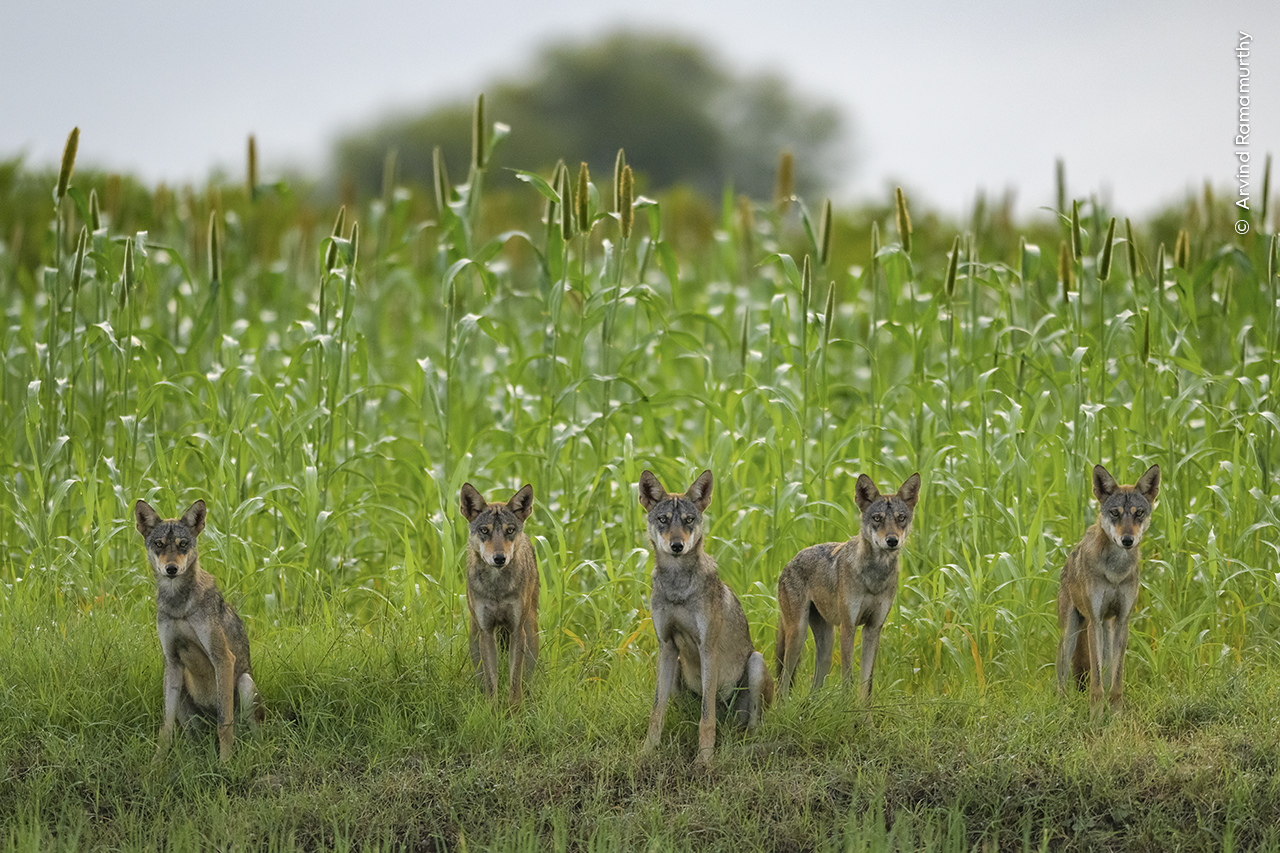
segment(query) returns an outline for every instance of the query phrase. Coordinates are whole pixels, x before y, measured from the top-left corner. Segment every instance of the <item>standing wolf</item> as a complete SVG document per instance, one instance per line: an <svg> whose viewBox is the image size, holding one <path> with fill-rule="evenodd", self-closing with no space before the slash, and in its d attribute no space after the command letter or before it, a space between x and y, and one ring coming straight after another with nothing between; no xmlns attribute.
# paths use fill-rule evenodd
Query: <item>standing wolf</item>
<svg viewBox="0 0 1280 853"><path fill-rule="evenodd" d="M488 503L470 483L465 483L460 492L460 508L469 524L466 585L470 621L469 650L478 678L489 696L496 699L498 692L497 640L509 640L509 703L514 706L521 701L523 680L532 675L539 652L537 617L539 590L539 577L532 543L522 528L533 507L533 487L527 483L506 503Z"/></svg>
<svg viewBox="0 0 1280 853"><path fill-rule="evenodd" d="M144 500L137 501L134 511L136 529L144 537L147 555L157 586L157 626L164 657L164 717L156 758L161 758L170 746L176 719L190 735L198 718L212 718L216 721L220 761L229 760L234 742L233 716L237 708L248 717L254 729L263 717L252 675L248 638L241 619L224 600L213 577L201 569L195 540L205 527L206 504L198 499L180 519L164 520Z"/></svg>
<svg viewBox="0 0 1280 853"><path fill-rule="evenodd" d="M843 683L847 688L851 684L854 632L862 626L860 694L865 701L871 697L873 671L880 637L898 586L899 554L909 532L920 489L920 475L914 472L894 495L882 495L867 474L860 474L855 484L854 499L862 513L859 534L844 543L826 543L803 549L783 568L778 587L779 622L775 663L781 696L787 696L809 629L815 637L815 671L812 689L820 688L831 666L835 626L840 627Z"/></svg>
<svg viewBox="0 0 1280 853"><path fill-rule="evenodd" d="M1133 486L1119 485L1101 464L1093 468L1093 492L1100 505L1098 521L1087 530L1084 537L1068 556L1063 570L1057 605L1061 635L1056 664L1060 696L1067 693L1068 669L1082 687L1087 673L1092 717L1097 718L1103 709L1103 672L1109 676L1109 702L1117 710L1121 704L1124 659L1129 631L1128 621L1139 590L1139 543L1149 525L1152 508L1160 487L1160 466L1152 465Z"/></svg>
<svg viewBox="0 0 1280 853"><path fill-rule="evenodd" d="M645 469L639 483L639 501L648 514L648 534L655 559L652 577L651 618L659 644L656 694L643 751L653 751L660 742L668 699L678 684L702 696L698 761L707 765L714 755L717 701L730 705L738 723L750 730L758 725L761 710L771 702L773 686L761 654L754 650L745 613L737 597L718 577L716 563L704 550L703 513L711 501L712 471L704 471L683 495L669 495L651 472Z"/></svg>

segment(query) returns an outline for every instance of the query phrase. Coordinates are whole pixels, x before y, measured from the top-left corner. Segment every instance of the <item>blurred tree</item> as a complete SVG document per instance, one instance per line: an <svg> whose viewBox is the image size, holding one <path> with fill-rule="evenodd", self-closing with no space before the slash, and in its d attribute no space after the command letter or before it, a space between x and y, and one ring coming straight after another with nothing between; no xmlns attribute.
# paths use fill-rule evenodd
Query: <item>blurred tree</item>
<svg viewBox="0 0 1280 853"><path fill-rule="evenodd" d="M795 152L797 191L806 195L824 189L840 165L844 129L836 108L798 96L784 79L774 74L741 77L726 70L701 46L683 39L623 32L592 43L551 46L539 55L531 72L520 79L501 81L486 88L486 108L491 119L511 125L512 134L499 151L496 165L547 171L560 158L571 164L586 160L596 175L611 174L617 149L626 148L627 158L656 188L684 182L708 193L718 193L727 180L739 191L760 199L771 196L778 153L785 147ZM336 145L337 168L366 192L380 191L386 151L397 149L400 181L430 183L433 146L442 146L452 176L463 180L469 159L472 98L420 114L394 117L341 138Z"/></svg>

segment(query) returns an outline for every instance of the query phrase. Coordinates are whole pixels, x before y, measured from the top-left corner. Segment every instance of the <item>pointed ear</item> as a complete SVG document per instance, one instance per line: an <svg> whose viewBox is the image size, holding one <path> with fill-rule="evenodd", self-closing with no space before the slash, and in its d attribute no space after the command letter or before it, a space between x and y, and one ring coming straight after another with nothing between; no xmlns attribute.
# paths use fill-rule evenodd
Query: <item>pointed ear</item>
<svg viewBox="0 0 1280 853"><path fill-rule="evenodd" d="M656 477L652 472L646 469L642 474L639 483L639 500L643 508L647 511L652 509L655 505L668 497L667 493Z"/></svg>
<svg viewBox="0 0 1280 853"><path fill-rule="evenodd" d="M1135 484L1135 489L1146 498L1149 502L1154 503L1156 496L1158 495L1160 483L1160 470L1158 464L1151 466Z"/></svg>
<svg viewBox="0 0 1280 853"><path fill-rule="evenodd" d="M475 519L487 506L487 502L469 482L463 485L460 494L460 506L462 514L469 522Z"/></svg>
<svg viewBox="0 0 1280 853"><path fill-rule="evenodd" d="M1118 485L1114 478L1109 474L1103 466L1099 464L1094 466L1093 473L1093 489L1096 499L1101 502L1118 490Z"/></svg>
<svg viewBox="0 0 1280 853"><path fill-rule="evenodd" d="M533 490L531 484L526 484L508 501L508 507L522 522L530 515L533 504Z"/></svg>
<svg viewBox="0 0 1280 853"><path fill-rule="evenodd" d="M135 526L138 532L145 538L161 521L158 513L143 500L138 500L135 505L134 510Z"/></svg>
<svg viewBox="0 0 1280 853"><path fill-rule="evenodd" d="M705 470L687 490L686 495L690 500L694 502L700 512L704 512L710 503L713 487L713 476L711 470Z"/></svg>
<svg viewBox="0 0 1280 853"><path fill-rule="evenodd" d="M921 481L918 472L912 474L902 485L898 491L898 495L910 508L914 509L918 500Z"/></svg>
<svg viewBox="0 0 1280 853"><path fill-rule="evenodd" d="M191 529L193 535L197 536L204 530L207 511L206 506L203 500L197 500L184 514L180 520L185 525Z"/></svg>
<svg viewBox="0 0 1280 853"><path fill-rule="evenodd" d="M860 511L865 511L868 506L881 496L877 487L868 475L864 474L859 475L855 485L855 501Z"/></svg>

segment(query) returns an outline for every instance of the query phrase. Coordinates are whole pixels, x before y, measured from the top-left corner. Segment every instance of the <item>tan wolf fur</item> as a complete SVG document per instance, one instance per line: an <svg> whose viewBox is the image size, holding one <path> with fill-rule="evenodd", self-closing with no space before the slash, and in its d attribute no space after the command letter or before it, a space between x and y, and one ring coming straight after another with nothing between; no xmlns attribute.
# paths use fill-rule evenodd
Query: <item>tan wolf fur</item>
<svg viewBox="0 0 1280 853"><path fill-rule="evenodd" d="M1152 465L1133 486L1119 485L1101 464L1093 467L1093 492L1100 505L1098 521L1087 530L1084 537L1069 555L1064 566L1058 598L1058 618L1061 635L1056 665L1060 695L1067 694L1068 668L1082 687L1087 673L1092 714L1095 718L1102 712L1104 691L1103 672L1109 676L1109 703L1116 710L1121 706L1124 659L1129 631L1129 618L1139 590L1139 543L1150 523L1151 511L1160 487L1160 466Z"/></svg>
<svg viewBox="0 0 1280 853"><path fill-rule="evenodd" d="M509 646L509 704L516 705L521 701L523 679L531 677L538 657L539 643L537 620L539 579L534 548L523 527L533 507L533 488L526 483L507 503L488 503L470 483L465 483L460 492L461 511L469 523L466 586L470 619L469 650L480 682L490 697L498 696L497 646L499 639Z"/></svg>
<svg viewBox="0 0 1280 853"><path fill-rule="evenodd" d="M898 586L899 556L911 526L920 491L920 475L914 472L894 495L882 495L867 474L860 474L855 485L855 502L862 513L859 533L846 542L815 545L800 551L781 572L778 590L779 620L775 664L781 697L787 695L805 643L807 630L812 630L815 642L815 670L812 690L820 689L831 666L835 627L840 628L843 684L850 688L855 630L862 627L859 693L863 701L870 699L874 666L881 634Z"/></svg>
<svg viewBox="0 0 1280 853"><path fill-rule="evenodd" d="M713 758L717 702L729 706L737 722L750 730L758 725L760 713L772 701L773 685L761 654L754 650L745 613L736 595L718 578L716 562L704 550L703 513L711 501L713 479L711 471L704 471L683 495L669 495L651 472L645 469L639 483L639 501L648 514L648 533L655 561L652 576L651 618L659 644L656 693L643 752L651 752L660 742L667 704L672 692L680 686L701 696L698 761L706 765Z"/></svg>
<svg viewBox="0 0 1280 853"><path fill-rule="evenodd" d="M200 567L196 539L205 527L206 504L198 499L180 519L164 520L145 501L139 500L134 507L135 527L145 540L147 556L157 585L157 628L164 656L164 717L156 758L162 758L171 744L175 720L192 736L197 720L211 718L216 721L220 760L226 762L230 757L234 741L233 717L237 709L249 717L250 726L256 729L263 716L252 676L248 638L241 619L224 600L213 577Z"/></svg>

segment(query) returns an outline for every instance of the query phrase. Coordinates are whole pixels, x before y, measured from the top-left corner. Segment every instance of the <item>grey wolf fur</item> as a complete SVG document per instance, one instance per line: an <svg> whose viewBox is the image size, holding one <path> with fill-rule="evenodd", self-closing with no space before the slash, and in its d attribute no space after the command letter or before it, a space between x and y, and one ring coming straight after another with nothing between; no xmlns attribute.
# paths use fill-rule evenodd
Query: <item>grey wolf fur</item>
<svg viewBox="0 0 1280 853"><path fill-rule="evenodd" d="M737 597L718 577L716 563L704 550L703 513L711 501L713 474L705 470L683 495L669 495L651 472L645 469L639 483L639 501L648 514L648 533L655 560L652 576L651 618L659 644L656 693L643 752L653 751L660 742L668 700L678 685L701 696L698 761L709 763L714 751L717 701L729 705L738 723L750 730L758 725L760 714L772 699L773 685L761 654L754 650L745 613Z"/></svg>
<svg viewBox="0 0 1280 853"><path fill-rule="evenodd" d="M860 679L860 695L864 701L871 697L873 672L882 630L898 587L899 555L910 529L920 490L920 475L914 472L894 495L882 495L867 474L860 474L855 485L855 502L862 513L859 533L844 543L823 543L802 550L783 568L778 587L779 621L775 663L781 696L787 696L809 629L814 635L816 655L813 691L821 687L831 666L835 626L840 628L843 684L850 687L855 629L862 627Z"/></svg>
<svg viewBox="0 0 1280 853"><path fill-rule="evenodd" d="M1121 706L1124 659L1129 631L1129 618L1139 590L1139 543L1149 525L1152 508L1160 487L1160 466L1152 465L1133 486L1119 485L1102 465L1093 468L1093 492L1100 505L1098 521L1087 530L1084 537L1069 555L1064 566L1058 598L1058 618L1061 635L1056 664L1060 696L1067 693L1068 667L1081 687L1087 675L1092 716L1096 717L1102 712L1104 687L1102 675L1105 670L1109 676L1109 703L1115 710Z"/></svg>
<svg viewBox="0 0 1280 853"><path fill-rule="evenodd" d="M197 719L210 718L216 721L220 761L229 760L234 742L233 716L237 709L248 715L251 727L256 728L263 716L252 676L248 638L241 619L224 600L213 577L200 568L196 539L205 527L206 507L202 499L195 502L180 519L164 520L145 501L139 500L134 507L135 527L145 540L147 557L157 585L157 628L164 656L164 717L156 758L162 758L171 744L175 720L191 735Z"/></svg>
<svg viewBox="0 0 1280 853"><path fill-rule="evenodd" d="M510 689L509 700L513 706L521 701L523 679L531 677L538 657L539 641L537 619L539 579L533 546L522 527L533 509L533 488L526 483L508 502L488 504L470 483L465 483L460 492L461 511L468 521L470 531L467 554L467 600L470 617L469 649L479 679L490 698L498 695L497 640L509 640Z"/></svg>

